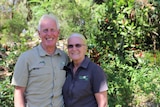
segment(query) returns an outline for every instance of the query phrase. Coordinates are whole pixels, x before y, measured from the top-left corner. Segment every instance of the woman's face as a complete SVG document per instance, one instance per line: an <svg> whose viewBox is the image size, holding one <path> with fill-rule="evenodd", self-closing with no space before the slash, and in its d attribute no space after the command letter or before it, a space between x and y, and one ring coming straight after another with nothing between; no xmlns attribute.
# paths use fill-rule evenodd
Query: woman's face
<svg viewBox="0 0 160 107"><path fill-rule="evenodd" d="M76 62L81 63L85 57L86 51L87 51L87 47L84 43L82 39L79 37L72 37L68 39L68 54L70 58L71 58L73 62Z"/></svg>

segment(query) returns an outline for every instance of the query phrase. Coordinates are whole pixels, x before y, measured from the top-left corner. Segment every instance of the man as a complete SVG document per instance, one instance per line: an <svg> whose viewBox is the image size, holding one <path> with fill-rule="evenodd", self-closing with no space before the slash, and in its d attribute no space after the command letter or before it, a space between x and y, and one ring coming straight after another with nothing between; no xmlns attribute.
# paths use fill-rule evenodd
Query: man
<svg viewBox="0 0 160 107"><path fill-rule="evenodd" d="M39 22L38 29L39 36L41 40L41 43L37 46L32 49L25 52L21 54L15 66L14 72L12 80L12 85L16 86L15 87L14 94L14 103L15 107L63 107L62 87L64 83L66 74L63 68L68 62L68 56L64 52L60 50L56 47L56 43L58 39L60 31L58 22L57 18L54 15L50 14L48 15L43 15L40 20Z"/></svg>

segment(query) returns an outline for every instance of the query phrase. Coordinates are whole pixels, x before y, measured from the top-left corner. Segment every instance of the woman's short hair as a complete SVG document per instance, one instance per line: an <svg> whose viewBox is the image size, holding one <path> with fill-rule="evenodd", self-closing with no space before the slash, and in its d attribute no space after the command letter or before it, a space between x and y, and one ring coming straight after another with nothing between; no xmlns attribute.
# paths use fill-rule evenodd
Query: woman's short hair
<svg viewBox="0 0 160 107"><path fill-rule="evenodd" d="M82 39L85 45L87 45L87 40L86 39L82 34L78 33L73 33L69 36L68 40L72 37L78 37Z"/></svg>

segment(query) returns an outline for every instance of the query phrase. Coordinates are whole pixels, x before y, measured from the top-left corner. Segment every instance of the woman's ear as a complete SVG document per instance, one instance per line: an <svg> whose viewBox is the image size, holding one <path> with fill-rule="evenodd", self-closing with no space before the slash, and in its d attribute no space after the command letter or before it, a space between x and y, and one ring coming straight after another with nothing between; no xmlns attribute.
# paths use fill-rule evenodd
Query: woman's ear
<svg viewBox="0 0 160 107"><path fill-rule="evenodd" d="M85 53L87 53L88 47L86 44L85 49Z"/></svg>

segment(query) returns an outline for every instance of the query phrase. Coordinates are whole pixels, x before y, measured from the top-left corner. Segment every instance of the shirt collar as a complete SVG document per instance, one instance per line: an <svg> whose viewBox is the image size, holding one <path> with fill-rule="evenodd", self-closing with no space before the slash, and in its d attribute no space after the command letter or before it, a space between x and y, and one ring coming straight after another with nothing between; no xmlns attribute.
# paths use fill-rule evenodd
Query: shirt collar
<svg viewBox="0 0 160 107"><path fill-rule="evenodd" d="M38 46L38 48L37 46L40 56L45 56L49 54L42 48L41 44L40 43ZM54 54L55 55L61 55L63 53L59 50L61 49L56 48L56 50Z"/></svg>
<svg viewBox="0 0 160 107"><path fill-rule="evenodd" d="M85 56L85 58L82 62L80 66L81 67L83 68L87 68L89 64L90 60L91 61L88 57L89 56ZM73 69L73 62L71 62L68 67L71 69L72 67Z"/></svg>

